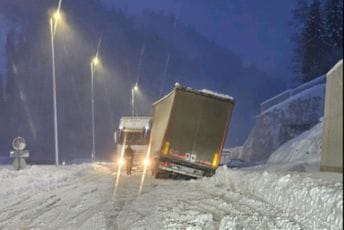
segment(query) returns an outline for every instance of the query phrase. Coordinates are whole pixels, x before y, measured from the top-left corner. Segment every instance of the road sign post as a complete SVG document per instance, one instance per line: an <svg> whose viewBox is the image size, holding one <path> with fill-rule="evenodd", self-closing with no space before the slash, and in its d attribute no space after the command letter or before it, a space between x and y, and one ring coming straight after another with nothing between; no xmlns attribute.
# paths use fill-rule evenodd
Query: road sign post
<svg viewBox="0 0 344 230"><path fill-rule="evenodd" d="M10 158L14 158L13 165L16 170L18 170L22 169L26 167L26 162L24 158L28 158L29 156L29 151L27 150L25 150L26 144L26 142L24 138L20 137L17 137L13 139L12 144L13 150L10 151Z"/></svg>

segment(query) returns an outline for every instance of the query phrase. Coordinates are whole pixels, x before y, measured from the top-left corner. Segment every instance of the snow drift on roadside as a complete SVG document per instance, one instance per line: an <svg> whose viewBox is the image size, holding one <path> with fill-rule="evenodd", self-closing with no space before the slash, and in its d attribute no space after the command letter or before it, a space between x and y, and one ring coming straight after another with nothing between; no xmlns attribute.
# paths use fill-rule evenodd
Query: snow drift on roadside
<svg viewBox="0 0 344 230"><path fill-rule="evenodd" d="M146 227L152 229L256 229L342 229L343 201L343 189L341 180L327 180L314 177L310 174L302 173L232 170L224 166L218 169L214 177L189 181L166 181L166 185L161 184L151 191L145 192L137 199L124 207L118 217L119 229L142 229Z"/></svg>
<svg viewBox="0 0 344 230"><path fill-rule="evenodd" d="M271 203L290 214L299 223L312 229L341 229L343 222L343 186L342 182L335 182L322 179L311 178L311 174L289 173L281 172L279 173L240 171L231 170L223 167L217 170L216 176L210 179L212 183L221 185L225 188L229 188L232 190L257 196L267 202Z"/></svg>
<svg viewBox="0 0 344 230"><path fill-rule="evenodd" d="M48 190L60 187L77 179L80 174L85 170L91 169L91 165L83 164L85 165L61 166L58 167L54 166L30 166L24 169L25 170L15 171L12 167L4 168L0 168L0 197L5 197L21 195L24 193L31 193L38 192L42 190Z"/></svg>
<svg viewBox="0 0 344 230"><path fill-rule="evenodd" d="M280 164L283 166L294 165L295 167L299 166L298 171L302 171L306 170L307 165L315 168L313 169L319 170L321 152L322 136L323 124L322 122L317 125L311 129L303 133L291 140L284 144L272 153L268 160L268 164Z"/></svg>
<svg viewBox="0 0 344 230"><path fill-rule="evenodd" d="M114 206L111 206L112 199L103 194L112 193L111 176L100 173L99 169L93 171L93 166L89 164L60 167L50 166L33 166L21 171L10 170L5 168L0 170L0 211L2 205L6 206L7 199L15 202L20 197L29 199L37 193L35 204L30 202L23 208L28 212L42 201L43 206L38 209L43 212L33 220L36 224L40 222L60 224L67 220L67 224L74 223L69 227L80 226L82 230L90 227L89 223L104 218L99 221L104 224L114 218L118 229L266 229L342 229L343 199L343 185L341 180L328 179L308 173L286 172L269 172L252 169L244 170L232 170L225 167L218 168L214 177L188 181L168 180L149 180L145 182L142 194L138 195L140 177L127 177L127 185L124 178L115 201ZM59 192L59 197L63 202L58 202L58 209L50 209L50 214L46 215L45 203L39 198L48 197ZM81 178L90 176L94 172L98 175L87 182L88 186L82 187L85 182ZM77 197L81 196L85 190L88 195L83 198L86 203L81 204ZM57 212L67 213L55 222ZM19 223L15 216L11 216L9 223ZM86 221L80 213L86 213L90 221ZM31 220L26 216L27 226L31 226ZM66 190L62 189L70 185L74 185ZM70 215L76 215L75 219L70 219ZM51 190L55 193L44 193ZM98 217L97 213L105 214Z"/></svg>

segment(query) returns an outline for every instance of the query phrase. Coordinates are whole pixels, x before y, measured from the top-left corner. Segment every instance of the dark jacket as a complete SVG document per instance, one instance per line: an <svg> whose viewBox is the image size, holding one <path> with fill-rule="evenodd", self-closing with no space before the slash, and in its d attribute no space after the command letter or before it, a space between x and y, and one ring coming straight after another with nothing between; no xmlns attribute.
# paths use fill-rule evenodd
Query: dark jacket
<svg viewBox="0 0 344 230"><path fill-rule="evenodd" d="M134 152L130 146L128 146L125 150L125 157L128 158L133 158Z"/></svg>

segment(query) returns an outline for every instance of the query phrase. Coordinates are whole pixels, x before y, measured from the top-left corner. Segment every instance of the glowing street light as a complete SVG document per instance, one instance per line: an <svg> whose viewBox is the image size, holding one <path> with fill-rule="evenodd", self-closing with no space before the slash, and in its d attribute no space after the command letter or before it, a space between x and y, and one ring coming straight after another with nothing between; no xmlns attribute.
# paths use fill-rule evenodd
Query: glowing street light
<svg viewBox="0 0 344 230"><path fill-rule="evenodd" d="M94 76L96 68L96 67L100 62L98 56L101 43L101 36L98 41L98 45L97 49L96 54L91 60L90 64L91 76L91 110L92 128L92 149L91 158L94 163L95 160L95 125L94 116L95 118L94 111Z"/></svg>
<svg viewBox="0 0 344 230"><path fill-rule="evenodd" d="M92 149L91 158L94 163L95 159L95 130L94 113L94 77L96 66L99 64L98 51L97 54L92 60L90 64L91 70L91 105L92 123Z"/></svg>
<svg viewBox="0 0 344 230"><path fill-rule="evenodd" d="M58 21L61 17L61 13L58 11L56 11L53 15L54 20Z"/></svg>
<svg viewBox="0 0 344 230"><path fill-rule="evenodd" d="M131 92L131 98L132 112L132 116L135 116L135 91L136 93L139 89L137 84L136 84L132 87Z"/></svg>
<svg viewBox="0 0 344 230"><path fill-rule="evenodd" d="M92 63L94 66L98 65L99 61L99 58L97 56L92 59Z"/></svg>
<svg viewBox="0 0 344 230"><path fill-rule="evenodd" d="M52 68L53 88L53 99L54 127L55 157L55 163L57 167L59 164L59 155L58 140L58 136L57 115L57 109L56 88L56 81L55 60L55 53L54 40L57 27L57 23L61 16L60 9L61 4L61 0L59 2L58 9L52 16L50 19L50 30L51 36L52 64Z"/></svg>

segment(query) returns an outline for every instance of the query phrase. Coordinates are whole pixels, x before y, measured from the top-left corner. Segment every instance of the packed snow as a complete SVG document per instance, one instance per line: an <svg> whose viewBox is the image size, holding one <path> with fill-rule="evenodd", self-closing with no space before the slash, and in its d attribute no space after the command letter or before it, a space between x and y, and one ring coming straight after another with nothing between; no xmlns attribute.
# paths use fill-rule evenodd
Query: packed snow
<svg viewBox="0 0 344 230"><path fill-rule="evenodd" d="M269 159L268 158L268 163L272 163L285 165L289 163L295 163L293 164L301 163L299 164L305 166L307 165L312 166L319 170L320 164L319 166L320 161L321 149L322 138L323 122L321 122L310 130L305 132L289 141L284 144L272 153Z"/></svg>
<svg viewBox="0 0 344 230"><path fill-rule="evenodd" d="M116 170L114 165L95 163L91 164L74 165L57 167L53 166L32 166L20 171L15 171L8 167L0 169L0 229L244 229L342 229L343 192L342 181L337 175L330 180L320 177L316 177L309 173L302 173L283 171L269 171L265 169L234 170L224 167L219 168L214 177L188 181L174 180L157 180L147 174L142 193L138 194L141 174L137 173L131 176L121 175L117 192L113 193Z"/></svg>
<svg viewBox="0 0 344 230"><path fill-rule="evenodd" d="M233 100L235 99L231 96L224 94L216 92L206 89L202 89L201 92L208 94L213 95L217 97L228 99Z"/></svg>

